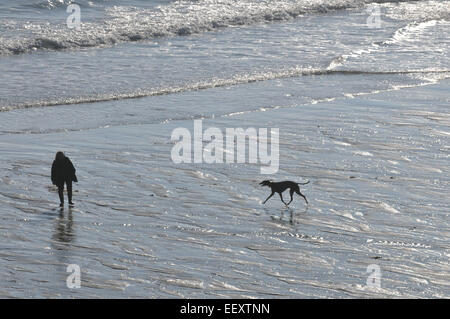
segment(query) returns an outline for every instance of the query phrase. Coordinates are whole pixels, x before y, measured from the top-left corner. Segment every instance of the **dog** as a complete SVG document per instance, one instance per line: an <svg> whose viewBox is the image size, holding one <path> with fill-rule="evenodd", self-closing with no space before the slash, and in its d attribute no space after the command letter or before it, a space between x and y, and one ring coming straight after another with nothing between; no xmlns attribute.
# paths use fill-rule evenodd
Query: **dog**
<svg viewBox="0 0 450 319"><path fill-rule="evenodd" d="M305 185L309 183L309 181L305 183L298 183L290 181L274 182L270 180L265 180L258 185L265 186L266 186L270 187L272 192L268 197L263 203L264 205L267 201L267 200L271 198L274 194L276 191L280 196L281 200L287 207L292 201L294 192L303 197L307 204L308 204L308 202L305 196L301 193L298 185ZM282 194L286 189L290 189L290 194L291 200L287 204L283 199Z"/></svg>

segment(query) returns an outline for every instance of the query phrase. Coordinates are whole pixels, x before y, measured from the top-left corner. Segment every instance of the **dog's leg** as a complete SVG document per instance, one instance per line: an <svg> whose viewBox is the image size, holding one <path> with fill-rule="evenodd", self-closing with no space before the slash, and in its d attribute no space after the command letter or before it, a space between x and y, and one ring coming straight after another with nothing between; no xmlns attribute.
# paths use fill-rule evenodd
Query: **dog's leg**
<svg viewBox="0 0 450 319"><path fill-rule="evenodd" d="M287 206L289 205L285 203L283 199L282 194L283 193L279 192L280 197L282 202Z"/></svg>
<svg viewBox="0 0 450 319"><path fill-rule="evenodd" d="M296 191L296 193L303 197L307 204L308 204L308 202L306 198L300 191Z"/></svg>
<svg viewBox="0 0 450 319"><path fill-rule="evenodd" d="M290 189L290 195L291 199L290 200L287 204L288 206L292 201L293 199L294 189Z"/></svg>
<svg viewBox="0 0 450 319"><path fill-rule="evenodd" d="M273 196L275 192L272 192L268 197L263 203L264 205L266 203L268 199L269 199Z"/></svg>

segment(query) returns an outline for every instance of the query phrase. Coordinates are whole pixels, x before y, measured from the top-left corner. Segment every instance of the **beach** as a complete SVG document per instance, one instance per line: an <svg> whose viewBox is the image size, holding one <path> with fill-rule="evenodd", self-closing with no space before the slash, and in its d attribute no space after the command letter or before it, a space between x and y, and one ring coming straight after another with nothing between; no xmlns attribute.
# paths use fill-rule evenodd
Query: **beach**
<svg viewBox="0 0 450 319"><path fill-rule="evenodd" d="M408 297L442 298L448 296L448 175L448 81L441 84L310 105L203 120L203 124L217 127L266 125L272 128L280 120L280 170L275 179L281 180L297 176L312 183L301 188L311 203L307 209L300 197L295 198L290 212L275 197L264 206L260 203L270 193L257 185L261 178L257 165L241 164L173 164L170 159L170 132L172 127L192 125L191 121L119 126L92 130L34 134L1 135L1 145L3 157L1 196L3 209L2 238L2 267L8 276L3 282L2 297L189 297ZM64 139L66 149L77 166L80 181L75 187L76 208L60 213L56 206L56 191L51 189L48 177L52 151L59 145ZM79 264L83 272L82 289L70 292L65 286L66 264ZM368 264L378 264L383 272L381 289L365 288Z"/></svg>
<svg viewBox="0 0 450 319"><path fill-rule="evenodd" d="M350 6L319 12L302 6L297 16L289 6L297 1L281 1L290 17L267 21L258 17L259 11L250 11L246 21L210 30L202 24L188 33L145 38L143 29L139 41L118 40L84 47L43 48L11 54L11 48L29 48L22 42L5 41L0 59L0 109L0 219L0 298L448 298L450 294L450 225L449 221L450 161L450 118L449 1L398 2L379 4L352 2ZM170 155L175 144L170 135L179 127L194 133L194 120L201 120L203 129L214 128L225 133L227 128L278 129L279 167L272 175L261 174L261 163L175 163ZM75 165L79 182L73 185L75 207L59 210L57 190L49 178L55 152L63 150ZM310 204L297 195L287 209L276 195L263 205L271 190L258 184L264 179L310 182L300 188ZM67 266L76 264L81 270L81 287L74 290L67 287ZM367 6L381 7L382 29L367 28ZM147 15L159 8L163 12L183 12L174 2L160 1L142 9ZM84 21L93 29L102 4L94 3ZM138 9L120 7L116 17L136 16ZM227 10L227 17L210 15L221 21L236 21ZM370 284L372 269L376 269L376 285ZM214 5L208 0L200 13ZM45 14L64 14L45 8Z"/></svg>

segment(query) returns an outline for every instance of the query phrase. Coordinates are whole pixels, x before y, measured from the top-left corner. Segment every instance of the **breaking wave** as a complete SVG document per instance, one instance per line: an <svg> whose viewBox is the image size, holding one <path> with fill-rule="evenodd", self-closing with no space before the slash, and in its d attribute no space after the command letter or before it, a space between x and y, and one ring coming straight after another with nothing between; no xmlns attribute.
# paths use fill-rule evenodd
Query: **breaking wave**
<svg viewBox="0 0 450 319"><path fill-rule="evenodd" d="M360 7L371 3L398 2L403 1L345 0L240 0L213 0L191 1L182 0L149 8L139 8L132 6L104 6L105 20L84 21L84 15L81 16L81 30L68 29L64 21L59 18L57 24L46 21L35 21L19 25L14 21L6 21L0 22L0 31L11 29L13 23L14 35L0 36L0 55L29 53L38 50L62 50L110 46L120 43L147 40L168 36L184 36L228 27L289 20L304 15L318 13L325 13L336 10ZM50 0L31 4L40 8L51 9L63 9L69 2L64 0ZM93 6L92 1L82 2L82 6ZM101 5L94 1L96 7Z"/></svg>
<svg viewBox="0 0 450 319"><path fill-rule="evenodd" d="M412 75L416 74L423 75L437 75L440 79L450 77L450 70L431 70L382 71L346 70L320 69L295 67L272 71L256 72L249 74L238 74L228 78L214 78L201 81L174 86L160 88L142 89L138 89L131 92L115 93L73 97L64 97L52 100L35 101L13 105L0 105L0 112L27 108L51 106L104 102L119 100L140 98L154 96L182 93L183 92L210 89L264 81L285 78L303 76L334 75L332 74L347 75ZM434 79L429 79L428 82L435 82Z"/></svg>

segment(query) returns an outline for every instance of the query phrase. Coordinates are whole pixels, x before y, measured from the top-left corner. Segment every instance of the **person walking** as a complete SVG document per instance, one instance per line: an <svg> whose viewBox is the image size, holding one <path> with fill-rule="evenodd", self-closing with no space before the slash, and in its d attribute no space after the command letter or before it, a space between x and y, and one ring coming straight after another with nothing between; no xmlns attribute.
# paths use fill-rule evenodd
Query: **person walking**
<svg viewBox="0 0 450 319"><path fill-rule="evenodd" d="M60 200L60 207L64 207L64 183L67 187L68 201L70 206L74 205L72 201L72 182L78 182L75 172L77 172L72 162L62 151L57 152L51 168L51 177L52 183L58 187L58 192Z"/></svg>

